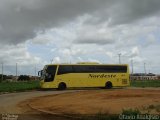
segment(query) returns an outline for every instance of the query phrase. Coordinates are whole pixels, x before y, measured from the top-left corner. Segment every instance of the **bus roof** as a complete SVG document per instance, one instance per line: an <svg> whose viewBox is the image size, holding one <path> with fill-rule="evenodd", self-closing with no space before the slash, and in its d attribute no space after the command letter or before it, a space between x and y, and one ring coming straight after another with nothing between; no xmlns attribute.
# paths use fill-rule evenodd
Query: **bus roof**
<svg viewBox="0 0 160 120"><path fill-rule="evenodd" d="M99 66L103 65L114 66L128 66L128 64L105 64L91 63L78 63L74 64L66 63L61 63L59 64L47 64L47 66L58 65L101 65Z"/></svg>

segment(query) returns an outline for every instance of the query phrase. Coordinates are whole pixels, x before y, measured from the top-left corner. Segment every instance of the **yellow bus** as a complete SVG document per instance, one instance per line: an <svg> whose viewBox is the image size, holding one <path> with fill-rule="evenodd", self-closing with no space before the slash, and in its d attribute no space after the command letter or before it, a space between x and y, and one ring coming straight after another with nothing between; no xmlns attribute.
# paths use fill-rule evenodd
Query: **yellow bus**
<svg viewBox="0 0 160 120"><path fill-rule="evenodd" d="M56 88L62 90L67 89L65 88L84 87L102 87L110 89L110 88L115 87L123 87L128 86L130 85L129 74L129 69L127 64L119 64L115 65L111 64L106 64L88 63L81 63L77 64L55 64L45 65L43 69L43 70L40 71L41 80L40 84L42 89L43 88Z"/></svg>

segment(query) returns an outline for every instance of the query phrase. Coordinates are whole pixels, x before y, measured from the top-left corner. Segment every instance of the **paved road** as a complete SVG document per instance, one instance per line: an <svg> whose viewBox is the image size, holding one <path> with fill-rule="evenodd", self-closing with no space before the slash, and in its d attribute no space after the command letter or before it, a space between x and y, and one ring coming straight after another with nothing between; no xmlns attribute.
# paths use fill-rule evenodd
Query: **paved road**
<svg viewBox="0 0 160 120"><path fill-rule="evenodd" d="M18 103L27 99L29 99L35 97L48 95L59 94L67 92L73 92L76 90L69 90L65 91L34 91L28 92L12 93L4 94L0 95L0 114L8 113L13 114L22 114L23 112L20 107L17 106Z"/></svg>

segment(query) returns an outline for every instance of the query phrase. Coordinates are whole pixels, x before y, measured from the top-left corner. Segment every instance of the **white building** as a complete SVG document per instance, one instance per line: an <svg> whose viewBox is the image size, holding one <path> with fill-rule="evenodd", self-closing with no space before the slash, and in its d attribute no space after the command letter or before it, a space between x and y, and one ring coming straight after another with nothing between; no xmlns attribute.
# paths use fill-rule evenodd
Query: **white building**
<svg viewBox="0 0 160 120"><path fill-rule="evenodd" d="M158 76L152 73L144 74L146 73L133 73L135 74L131 74L130 77L131 80L158 80Z"/></svg>

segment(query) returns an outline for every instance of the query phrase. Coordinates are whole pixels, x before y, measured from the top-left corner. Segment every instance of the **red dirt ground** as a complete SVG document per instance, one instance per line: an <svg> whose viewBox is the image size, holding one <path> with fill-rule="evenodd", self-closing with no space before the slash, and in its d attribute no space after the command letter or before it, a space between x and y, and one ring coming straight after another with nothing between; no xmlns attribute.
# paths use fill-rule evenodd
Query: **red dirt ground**
<svg viewBox="0 0 160 120"><path fill-rule="evenodd" d="M138 109L142 112L144 113L148 112L153 114L160 114L160 89L117 89L105 90L101 89L103 90L91 90L75 92L71 93L67 93L56 95L50 95L42 97L33 98L28 101L29 105L36 109L48 111L53 113L68 114L90 114L105 113L114 114L121 113L123 109L130 109L130 108L134 109Z"/></svg>

